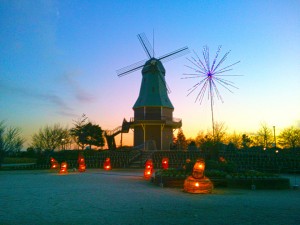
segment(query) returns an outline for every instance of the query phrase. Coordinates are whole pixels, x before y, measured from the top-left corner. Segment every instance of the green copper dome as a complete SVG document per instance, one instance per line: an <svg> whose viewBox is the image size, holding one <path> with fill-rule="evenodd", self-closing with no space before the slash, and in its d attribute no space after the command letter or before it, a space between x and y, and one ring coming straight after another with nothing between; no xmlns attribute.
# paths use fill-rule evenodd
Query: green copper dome
<svg viewBox="0 0 300 225"><path fill-rule="evenodd" d="M174 109L174 108L168 96L165 80L165 70L161 62L154 58L152 58L146 62L143 68L142 73L143 79L142 77L142 82L138 98L133 107L133 108L146 107L144 106L155 107L166 107Z"/></svg>

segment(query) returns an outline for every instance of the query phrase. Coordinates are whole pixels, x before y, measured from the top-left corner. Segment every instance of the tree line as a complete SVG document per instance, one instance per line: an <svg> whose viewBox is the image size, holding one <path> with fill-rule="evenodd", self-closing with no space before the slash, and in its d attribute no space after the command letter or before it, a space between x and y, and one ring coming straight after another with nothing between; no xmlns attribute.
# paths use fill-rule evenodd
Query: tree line
<svg viewBox="0 0 300 225"><path fill-rule="evenodd" d="M195 138L186 139L182 129L179 130L171 148L172 149L180 150L195 149L213 149L218 144L222 143L237 149L245 149L253 147L260 147L265 149L270 148L295 149L300 147L300 128L292 126L282 130L278 136L274 135L272 128L263 123L259 129L255 134L237 133L236 132L230 133L227 132L227 128L224 123L215 123L214 128L214 136L211 131L199 131ZM105 144L103 136L104 131L102 130L100 126L89 121L87 116L84 113L82 116L73 122L73 127L70 129L59 124L47 125L39 129L39 131L33 135L30 146L26 151L35 153L42 152L47 150L50 151L68 149L74 149L74 144L76 149L92 149L92 147L102 148ZM21 135L21 131L19 128L9 127L5 124L5 121L0 121L0 166L5 156L14 156L22 150L25 140Z"/></svg>
<svg viewBox="0 0 300 225"><path fill-rule="evenodd" d="M269 127L266 123L262 123L259 129L256 133L251 134L234 132L232 133L228 133L225 123L219 122L214 124L214 136L211 131L199 131L196 137L187 139L184 134L182 129L178 130L177 136L174 141L174 149L185 150L193 148L198 148L203 149L211 147L216 144L223 144L228 145L236 149L247 149L253 147L260 147L263 149L275 148L280 149L295 149L300 147L300 128L298 128L293 126L283 129L278 136L275 133L274 127Z"/></svg>
<svg viewBox="0 0 300 225"><path fill-rule="evenodd" d="M77 148L82 150L87 148L92 149L92 146L99 148L103 147L105 143L103 136L103 131L100 126L89 121L87 116L84 113L79 119L73 122L73 126L71 129L64 127L59 124L55 124L51 126L47 125L39 129L39 131L33 135L31 140L30 147L28 147L27 152L34 154L35 153L40 153L45 151L63 150L74 148L74 143ZM25 142L25 139L21 137L21 131L19 128L9 127L5 124L5 121L0 121L0 165L1 165L5 156L14 156L21 152L22 149Z"/></svg>

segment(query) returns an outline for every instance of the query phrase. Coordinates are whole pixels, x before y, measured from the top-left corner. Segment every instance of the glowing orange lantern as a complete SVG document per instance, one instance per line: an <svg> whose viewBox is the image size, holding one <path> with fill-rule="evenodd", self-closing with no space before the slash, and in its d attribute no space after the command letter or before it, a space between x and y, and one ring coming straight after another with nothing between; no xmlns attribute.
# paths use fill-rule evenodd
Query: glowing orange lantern
<svg viewBox="0 0 300 225"><path fill-rule="evenodd" d="M83 155L79 154L78 159L78 164L84 164L85 163L85 159L84 159Z"/></svg>
<svg viewBox="0 0 300 225"><path fill-rule="evenodd" d="M205 163L202 159L198 160L197 160L193 168L192 176L197 179L202 178L204 177Z"/></svg>
<svg viewBox="0 0 300 225"><path fill-rule="evenodd" d="M146 179L150 179L152 175L153 171L153 163L151 159L148 159L145 164L144 177Z"/></svg>
<svg viewBox="0 0 300 225"><path fill-rule="evenodd" d="M67 162L62 162L61 164L59 173L67 173L67 166L68 168Z"/></svg>
<svg viewBox="0 0 300 225"><path fill-rule="evenodd" d="M186 192L193 193L211 193L213 188L213 185L209 178L205 177L204 174L205 166L205 162L201 159L199 160L197 160L193 168L192 176L188 176L185 181L184 184L184 189Z"/></svg>
<svg viewBox="0 0 300 225"><path fill-rule="evenodd" d="M145 169L153 169L153 163L151 159L148 159L145 164Z"/></svg>
<svg viewBox="0 0 300 225"><path fill-rule="evenodd" d="M212 193L213 185L209 178L205 177L204 177L200 179L196 179L191 176L189 176L184 182L184 191L191 193L199 193L203 194L208 193Z"/></svg>
<svg viewBox="0 0 300 225"><path fill-rule="evenodd" d="M145 169L144 174L144 178L146 179L150 179L152 175L152 170L150 169Z"/></svg>
<svg viewBox="0 0 300 225"><path fill-rule="evenodd" d="M85 172L86 169L86 165L84 164L79 164L79 168L78 171L81 172Z"/></svg>
<svg viewBox="0 0 300 225"><path fill-rule="evenodd" d="M80 154L79 153L78 160L79 167L78 170L80 172L85 172L86 168L85 160L83 156Z"/></svg>
<svg viewBox="0 0 300 225"><path fill-rule="evenodd" d="M164 170L168 169L169 165L169 159L167 158L163 158L162 161L162 167Z"/></svg>
<svg viewBox="0 0 300 225"><path fill-rule="evenodd" d="M106 158L106 160L104 162L104 170L111 170L111 163L110 158Z"/></svg>
<svg viewBox="0 0 300 225"><path fill-rule="evenodd" d="M52 156L50 159L51 167L51 169L57 169L59 166L58 161L57 163L57 159L56 161Z"/></svg>

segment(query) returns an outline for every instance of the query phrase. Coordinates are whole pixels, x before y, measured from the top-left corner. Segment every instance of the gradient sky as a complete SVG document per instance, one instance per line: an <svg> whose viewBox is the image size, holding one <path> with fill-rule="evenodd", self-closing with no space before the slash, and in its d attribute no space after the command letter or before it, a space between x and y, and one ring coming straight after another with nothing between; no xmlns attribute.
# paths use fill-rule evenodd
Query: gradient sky
<svg viewBox="0 0 300 225"><path fill-rule="evenodd" d="M5 120L8 125L20 127L29 145L31 136L41 127L58 123L64 126L72 127L72 122L85 113L91 121L98 124L104 129L112 129L122 124L123 118L130 119L133 115L132 107L138 96L142 73L138 71L121 78L117 77L116 70L147 58L136 36L144 31L151 41L154 29L156 55L159 56L185 46L201 54L203 45L209 45L212 56L216 52L218 45L222 45L222 54L231 49L230 54L224 65L241 60L234 68L233 74L240 74L244 76L228 78L239 87L233 94L222 88L220 90L225 102L216 101L214 107L216 121L225 123L229 131L246 132L257 132L262 122L275 127L279 130L293 125L300 126L300 0L263 1L259 0L243 1L155 1L116 1L112 0L86 1L44 1L0 0L0 120ZM191 72L186 66L191 54L163 64L166 70L166 79L172 91L169 96L175 108L173 116L183 120L183 131L187 137L195 137L200 130L206 131L211 128L210 102L206 100L201 104L194 103L196 95L186 97L188 89L197 82L193 79L182 80L183 74ZM132 132L124 137L128 143L132 143Z"/></svg>

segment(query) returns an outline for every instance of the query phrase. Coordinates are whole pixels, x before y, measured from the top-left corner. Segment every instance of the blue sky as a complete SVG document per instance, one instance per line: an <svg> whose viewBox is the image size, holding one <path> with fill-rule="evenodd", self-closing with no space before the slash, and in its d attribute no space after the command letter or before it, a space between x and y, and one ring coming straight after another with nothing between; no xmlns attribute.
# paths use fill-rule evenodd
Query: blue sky
<svg viewBox="0 0 300 225"><path fill-rule="evenodd" d="M147 58L136 36L143 31L151 41L154 29L154 47L157 57L185 46L201 54L203 45L209 45L212 56L216 52L218 45L222 45L222 55L231 50L230 54L224 65L241 60L234 68L233 72L244 76L230 78L239 89L230 94L226 89L219 88L225 102L216 101L214 106L215 120L227 124L228 131L247 132L256 132L263 121L279 130L292 125L300 126L300 87L300 0L248 1L101 1L24 1L0 0L0 56L0 120L6 120L9 125L20 127L29 144L31 136L41 127L57 123L71 127L73 122L83 113L104 129L112 129L120 125L124 117L128 119L133 116L132 107L138 96L141 79L140 70L122 78L117 77L116 70ZM183 118L183 130L187 137L195 137L198 131L210 129L211 122L209 101L205 100L202 104L194 103L195 95L186 97L188 89L194 84L195 80L182 80L183 74L191 72L186 66L191 54L163 64L167 72L166 79L172 91L169 96L175 108L174 117ZM132 132L125 137L128 142L132 142Z"/></svg>

